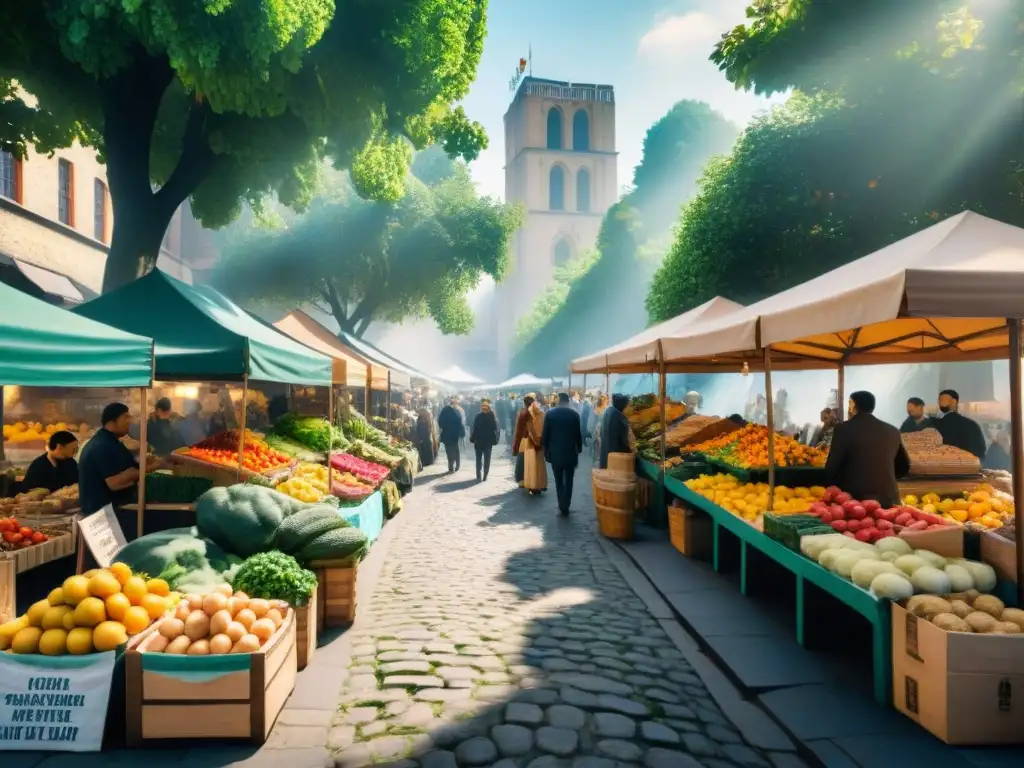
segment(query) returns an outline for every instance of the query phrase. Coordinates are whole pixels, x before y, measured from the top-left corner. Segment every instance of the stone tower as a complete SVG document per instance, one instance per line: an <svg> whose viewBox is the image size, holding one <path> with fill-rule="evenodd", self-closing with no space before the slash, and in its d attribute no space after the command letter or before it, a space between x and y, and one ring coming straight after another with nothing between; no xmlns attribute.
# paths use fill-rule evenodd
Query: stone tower
<svg viewBox="0 0 1024 768"><path fill-rule="evenodd" d="M602 218L618 197L614 87L540 79L530 76L523 79L504 117L505 157L505 200L521 204L525 212L525 223L510 241L510 273L496 294L499 368L514 376L522 371L507 371L516 324L530 310L536 297L548 286L556 269L595 245Z"/></svg>

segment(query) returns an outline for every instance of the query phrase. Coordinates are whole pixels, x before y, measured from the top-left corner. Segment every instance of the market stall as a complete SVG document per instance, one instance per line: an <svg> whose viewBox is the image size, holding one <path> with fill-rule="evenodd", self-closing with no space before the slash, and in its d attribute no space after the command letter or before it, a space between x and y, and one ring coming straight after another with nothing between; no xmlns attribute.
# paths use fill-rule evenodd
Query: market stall
<svg viewBox="0 0 1024 768"><path fill-rule="evenodd" d="M714 522L715 551L721 530L729 530L741 540L741 567L751 545L786 565L772 546L763 545L770 523L773 528L790 510L774 509L783 490L778 480L778 451L770 378L773 369L831 368L837 370L838 402L844 402L844 370L847 365L1010 359L1013 468L1021 467L1020 319L1024 315L1024 231L968 211L827 274L745 308L655 339L655 356L663 376L665 372L707 372L763 371L766 377L767 416L763 439L757 434L756 447L766 460L748 465L765 470L763 514L749 521L721 506L724 499L746 500L746 492L737 488L738 498L711 488L711 497L694 498L684 481L669 477L665 486L685 502L710 513ZM874 627L875 693L881 701L892 695L889 596L871 586L863 592L876 603L835 587L834 572L812 571L824 590L868 618ZM888 510L883 518L900 539L908 532L928 536L930 543L956 525L956 519L907 505L902 511ZM846 498L835 520L813 512L813 499L803 505L811 512L807 525L846 525ZM845 534L868 544L884 529L862 524L847 528ZM802 562L796 573L798 639L802 638L802 585L809 578ZM1014 527L1019 523L1023 471L1013 472L1013 508ZM650 350L622 350L617 354L634 365L649 361ZM994 489L978 489L977 507L981 518ZM912 592L942 592L936 584L915 586ZM1019 539L1016 540L1016 572L1024 560ZM887 512L909 515L893 526ZM802 533L790 531L790 537L800 542ZM987 590L999 588L993 576Z"/></svg>
<svg viewBox="0 0 1024 768"><path fill-rule="evenodd" d="M221 484L289 469L292 460L267 446L260 436L245 428L251 409L250 382L331 387L333 366L332 360L298 343L252 317L213 288L188 286L156 269L144 277L76 308L75 313L128 331L151 335L155 340L155 378L161 382L198 382L240 385L241 394L236 404L225 387L223 408L229 418L239 410L237 425L225 424L225 430L169 455L176 475L201 475ZM140 481L136 525L138 535L143 533L146 506L145 483ZM141 424L140 442L147 444L147 418ZM142 475L146 477L146 451L139 456ZM142 413L150 411L144 398Z"/></svg>

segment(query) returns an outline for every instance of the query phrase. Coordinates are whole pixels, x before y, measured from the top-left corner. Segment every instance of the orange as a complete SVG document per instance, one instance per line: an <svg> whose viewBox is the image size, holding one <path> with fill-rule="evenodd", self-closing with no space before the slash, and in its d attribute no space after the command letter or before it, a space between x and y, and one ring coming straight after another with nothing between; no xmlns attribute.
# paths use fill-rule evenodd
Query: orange
<svg viewBox="0 0 1024 768"><path fill-rule="evenodd" d="M122 624L112 621L105 621L100 624L93 630L92 637L92 642L96 651L102 652L114 650L120 645L128 641L128 637L125 628Z"/></svg>
<svg viewBox="0 0 1024 768"><path fill-rule="evenodd" d="M94 597L87 597L78 604L74 611L74 617L75 625L81 627L94 627L107 620L104 602L98 598Z"/></svg>
<svg viewBox="0 0 1024 768"><path fill-rule="evenodd" d="M116 621L123 621L125 613L131 606L129 599L122 593L118 592L107 597L105 601L106 614L109 619Z"/></svg>
<svg viewBox="0 0 1024 768"><path fill-rule="evenodd" d="M89 588L90 594L101 599L104 599L121 591L121 585L115 576L111 573L107 571L100 571L89 580Z"/></svg>
<svg viewBox="0 0 1024 768"><path fill-rule="evenodd" d="M164 598L154 594L147 594L142 598L140 606L145 609L152 620L159 618L167 611L167 602Z"/></svg>
<svg viewBox="0 0 1024 768"><path fill-rule="evenodd" d="M61 605L52 607L43 615L41 626L44 630L63 628L66 614L73 614L73 609L69 606Z"/></svg>
<svg viewBox="0 0 1024 768"><path fill-rule="evenodd" d="M125 583L122 590L124 594L128 597L132 605L140 605L142 599L148 592L145 581L141 577L135 576L131 576Z"/></svg>
<svg viewBox="0 0 1024 768"><path fill-rule="evenodd" d="M75 628L69 631L66 640L66 645L68 653L74 655L81 655L91 653L93 650L92 638L93 630L88 628Z"/></svg>
<svg viewBox="0 0 1024 768"><path fill-rule="evenodd" d="M151 619L145 608L138 606L132 606L125 611L123 621L124 629L128 635L134 635L146 629L151 624Z"/></svg>
<svg viewBox="0 0 1024 768"><path fill-rule="evenodd" d="M33 604L28 610L26 614L30 626L35 627L41 627L43 619L46 614L52 607L47 600L40 600Z"/></svg>
<svg viewBox="0 0 1024 768"><path fill-rule="evenodd" d="M71 610L63 615L63 628L69 631L69 632L77 627L75 620L74 611L75 610Z"/></svg>
<svg viewBox="0 0 1024 768"><path fill-rule="evenodd" d="M66 604L74 606L78 605L81 601L89 596L89 580L84 576L72 576L65 580L62 586L63 597Z"/></svg>
<svg viewBox="0 0 1024 768"><path fill-rule="evenodd" d="M63 589L59 587L52 590L49 594L47 600L53 606L60 606L65 604Z"/></svg>
<svg viewBox="0 0 1024 768"><path fill-rule="evenodd" d="M127 564L120 562L115 562L109 567L109 571L117 580L122 587L133 574L131 568Z"/></svg>
<svg viewBox="0 0 1024 768"><path fill-rule="evenodd" d="M146 586L149 593L166 598L170 593L169 585L165 580L157 578L147 580Z"/></svg>

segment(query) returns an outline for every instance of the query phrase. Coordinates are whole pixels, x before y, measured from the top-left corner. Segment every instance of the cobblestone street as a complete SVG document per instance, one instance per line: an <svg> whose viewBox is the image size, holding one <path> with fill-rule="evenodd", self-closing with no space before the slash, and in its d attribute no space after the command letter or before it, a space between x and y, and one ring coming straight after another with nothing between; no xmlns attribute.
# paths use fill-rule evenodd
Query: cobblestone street
<svg viewBox="0 0 1024 768"><path fill-rule="evenodd" d="M363 605L352 633L349 675L328 734L328 749L343 768L382 763L429 768L488 765L497 768L609 768L632 765L669 768L771 765L769 755L748 745L718 707L699 678L599 544L589 490L589 465L578 472L574 512L568 520L558 517L552 493L533 499L514 486L508 461L497 457L489 482L477 485L468 466L455 476L443 475L441 466L430 467L409 502L409 518L392 541L372 599ZM773 764L801 765L793 753L777 753Z"/></svg>

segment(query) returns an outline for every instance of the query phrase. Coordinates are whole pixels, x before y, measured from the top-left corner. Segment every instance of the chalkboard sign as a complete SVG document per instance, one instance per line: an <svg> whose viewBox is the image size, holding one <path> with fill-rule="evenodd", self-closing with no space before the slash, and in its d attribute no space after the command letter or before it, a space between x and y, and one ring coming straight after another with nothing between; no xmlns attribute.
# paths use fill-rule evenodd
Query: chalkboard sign
<svg viewBox="0 0 1024 768"><path fill-rule="evenodd" d="M113 507L108 505L92 515L77 518L77 522L81 535L100 568L107 568L114 562L117 554L127 543L126 538L120 525Z"/></svg>

